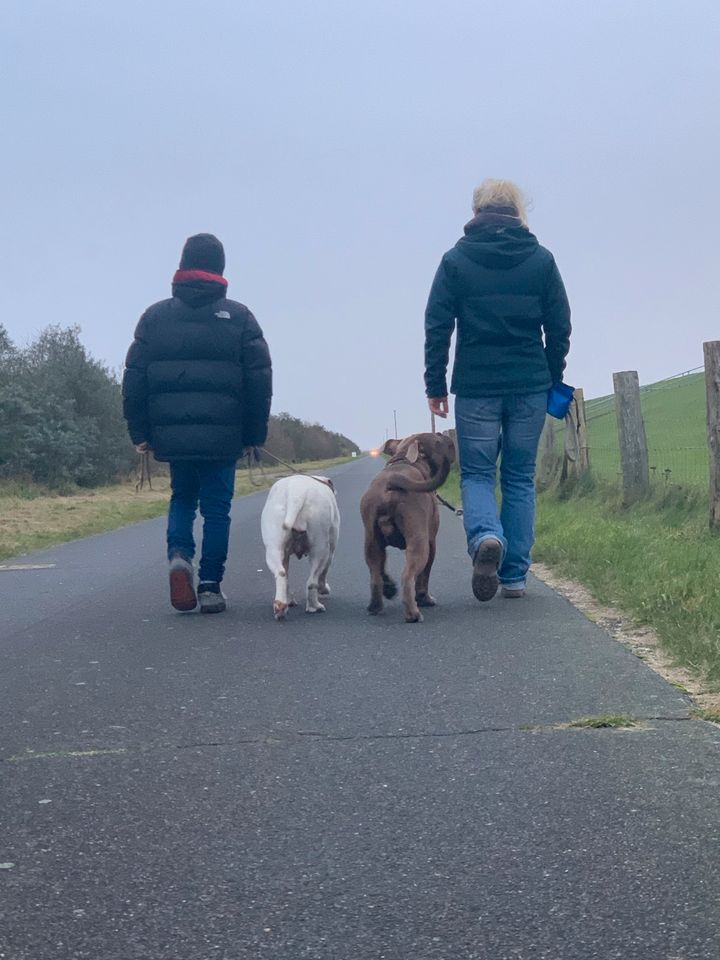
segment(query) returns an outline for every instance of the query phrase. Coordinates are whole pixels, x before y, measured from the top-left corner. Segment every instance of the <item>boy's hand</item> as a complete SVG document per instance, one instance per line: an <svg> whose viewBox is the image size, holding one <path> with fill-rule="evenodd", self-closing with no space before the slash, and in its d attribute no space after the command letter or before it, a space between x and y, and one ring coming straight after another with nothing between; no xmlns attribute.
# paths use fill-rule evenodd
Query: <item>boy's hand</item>
<svg viewBox="0 0 720 960"><path fill-rule="evenodd" d="M150 451L150 447L148 441L144 441L135 446L136 452L142 454Z"/></svg>
<svg viewBox="0 0 720 960"><path fill-rule="evenodd" d="M428 398L428 405L430 410L433 414L442 418L447 418L449 409L448 398L447 396L439 398Z"/></svg>

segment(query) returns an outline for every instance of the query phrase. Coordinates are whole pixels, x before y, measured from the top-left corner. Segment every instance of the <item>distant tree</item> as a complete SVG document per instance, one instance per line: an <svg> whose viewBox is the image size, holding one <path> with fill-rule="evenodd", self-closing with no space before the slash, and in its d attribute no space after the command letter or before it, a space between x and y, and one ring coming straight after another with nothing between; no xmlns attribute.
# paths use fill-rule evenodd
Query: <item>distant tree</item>
<svg viewBox="0 0 720 960"><path fill-rule="evenodd" d="M128 472L136 461L136 455L128 437L122 413L121 390L118 377L102 363L91 357L81 342L79 327L48 327L25 349L13 343L4 327L0 324L0 476L29 479L53 487L71 484L91 486L107 483ZM352 441L317 424L308 424L284 412L271 417L266 447L287 462L343 456L359 449Z"/></svg>
<svg viewBox="0 0 720 960"><path fill-rule="evenodd" d="M361 452L356 444L343 435L329 431L318 423L311 424L298 419L285 411L270 417L268 436L265 446L275 456L291 462L310 460L329 459L348 455L352 452ZM266 458L267 462L272 462L271 458Z"/></svg>
<svg viewBox="0 0 720 960"><path fill-rule="evenodd" d="M6 476L24 477L52 486L73 483L88 486L109 482L133 463L134 455L122 418L120 388L117 378L102 364L90 357L80 341L78 328L48 327L28 348L20 349L12 344L4 329L0 327L0 472Z"/></svg>

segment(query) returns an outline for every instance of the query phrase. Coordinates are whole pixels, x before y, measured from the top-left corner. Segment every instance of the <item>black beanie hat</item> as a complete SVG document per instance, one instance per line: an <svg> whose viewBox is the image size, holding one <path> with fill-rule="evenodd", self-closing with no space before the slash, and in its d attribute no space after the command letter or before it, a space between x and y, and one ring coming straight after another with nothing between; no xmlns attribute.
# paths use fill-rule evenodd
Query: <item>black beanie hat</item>
<svg viewBox="0 0 720 960"><path fill-rule="evenodd" d="M189 237L184 244L179 266L179 270L201 270L222 275L225 268L225 255L222 243L212 234L203 233Z"/></svg>

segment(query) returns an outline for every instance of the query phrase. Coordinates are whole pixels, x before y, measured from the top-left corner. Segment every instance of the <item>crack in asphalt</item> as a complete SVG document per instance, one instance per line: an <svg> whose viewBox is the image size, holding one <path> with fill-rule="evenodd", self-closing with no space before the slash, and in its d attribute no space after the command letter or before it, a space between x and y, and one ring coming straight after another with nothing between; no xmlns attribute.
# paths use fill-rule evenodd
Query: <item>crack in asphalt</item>
<svg viewBox="0 0 720 960"><path fill-rule="evenodd" d="M458 730L355 734L334 734L310 730L302 730L286 735L265 735L256 737L179 743L158 743L146 745L87 747L80 749L29 752L25 754L0 757L0 763L22 763L41 760L48 761L74 759L86 760L120 756L125 757L161 750L172 751L228 747L301 743L305 741L320 742L360 742L447 739L482 735L492 733L548 733L566 731L574 733L591 731L603 733L612 733L621 730L643 729L643 724L650 722L672 723L694 721L698 719L689 715L683 716L647 715L643 716L632 716L633 725L625 727L574 727L570 725L574 719L552 723L497 726L488 726Z"/></svg>

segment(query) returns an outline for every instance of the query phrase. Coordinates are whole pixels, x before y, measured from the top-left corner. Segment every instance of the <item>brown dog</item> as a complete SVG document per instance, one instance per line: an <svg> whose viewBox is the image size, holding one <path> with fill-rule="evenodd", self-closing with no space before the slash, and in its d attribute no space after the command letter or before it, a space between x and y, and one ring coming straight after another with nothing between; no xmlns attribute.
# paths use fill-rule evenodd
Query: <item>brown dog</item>
<svg viewBox="0 0 720 960"><path fill-rule="evenodd" d="M439 522L438 504L433 492L444 482L455 459L455 448L452 439L441 434L422 433L400 440L387 440L383 451L391 457L383 471L376 476L361 501L361 512L365 528L365 557L370 572L371 590L369 613L377 614L383 609L383 596L389 600L397 594L397 586L385 571L386 547L391 546L406 550L406 560L402 578L402 587L406 622L422 622L419 606L433 606L435 602L428 592L429 577L435 556L435 545Z"/></svg>

